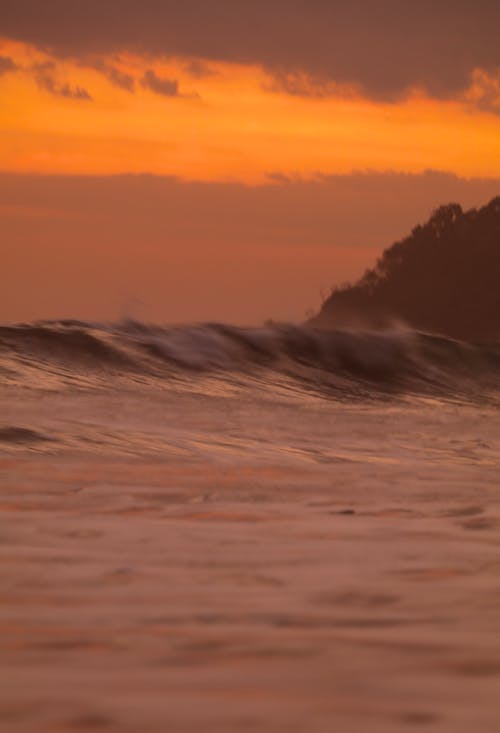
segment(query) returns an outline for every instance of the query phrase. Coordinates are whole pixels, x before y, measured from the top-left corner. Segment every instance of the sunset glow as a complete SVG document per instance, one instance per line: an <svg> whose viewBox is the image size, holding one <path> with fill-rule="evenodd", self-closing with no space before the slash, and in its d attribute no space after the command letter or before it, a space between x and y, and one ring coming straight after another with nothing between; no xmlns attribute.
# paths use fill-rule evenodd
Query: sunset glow
<svg viewBox="0 0 500 733"><path fill-rule="evenodd" d="M0 91L3 101L0 114L0 169L15 172L67 174L107 174L148 172L191 180L235 180L253 183L265 182L277 174L305 178L363 170L397 170L417 173L432 167L467 176L494 177L500 175L500 115L478 103L488 88L491 97L499 83L478 69L467 92L448 100L434 99L417 90L394 103L372 101L351 87L319 86L305 75L288 79L286 84L259 66L188 59L144 58L130 53L82 60L58 59L27 44L5 40L0 46L0 56L12 59L15 66L0 77Z"/></svg>
<svg viewBox="0 0 500 733"><path fill-rule="evenodd" d="M496 32L498 13L488 2L478 14L460 1L403 6L393 0L381 0L376 9L364 0L326 3L321 0L223 0L213 3L196 0L105 0L76 4L61 0L7 0L0 18L0 221L3 262L11 275L2 290L1 312L6 319L74 317L118 318L132 302L140 318L171 322L231 319L246 324L272 318L300 321L334 285L359 277L389 245L427 218L440 203L455 201L465 207L478 206L498 193L500 176L500 62Z"/></svg>
<svg viewBox="0 0 500 733"><path fill-rule="evenodd" d="M500 418L500 0L37 0L0 0L0 495L2 594L0 617L0 730L11 733L401 733L423 727L433 733L499 731L500 637L498 633Z"/></svg>

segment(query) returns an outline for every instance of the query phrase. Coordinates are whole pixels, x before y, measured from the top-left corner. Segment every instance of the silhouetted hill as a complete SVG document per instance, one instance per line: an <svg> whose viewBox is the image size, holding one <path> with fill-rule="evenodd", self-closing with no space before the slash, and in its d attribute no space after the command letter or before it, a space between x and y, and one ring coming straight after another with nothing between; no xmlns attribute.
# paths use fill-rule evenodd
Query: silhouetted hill
<svg viewBox="0 0 500 733"><path fill-rule="evenodd" d="M319 314L310 321L311 325L323 328L362 323L372 326L383 326L396 317L417 329L439 333L456 338L475 340L486 340L500 337L500 196L484 207L464 212L458 204L451 204L438 208L425 225L415 227L410 236L396 243L384 252L374 268L367 271L357 283L335 289L324 303Z"/></svg>

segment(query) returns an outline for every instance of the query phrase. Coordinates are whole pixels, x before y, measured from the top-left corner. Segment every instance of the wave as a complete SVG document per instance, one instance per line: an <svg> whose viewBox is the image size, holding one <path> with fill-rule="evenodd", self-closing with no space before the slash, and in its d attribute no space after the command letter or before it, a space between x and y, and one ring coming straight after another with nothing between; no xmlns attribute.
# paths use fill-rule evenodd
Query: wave
<svg viewBox="0 0 500 733"><path fill-rule="evenodd" d="M500 386L500 344L474 344L397 327L381 331L357 330L320 330L305 326L286 324L271 324L260 328L239 327L216 323L187 326L166 327L130 321L113 324L102 324L71 320L0 326L0 351L2 372L20 374L27 367L43 370L64 369L66 373L146 376L163 378L205 372L216 372L220 374L278 373L323 389L344 389L354 385L388 390L449 391Z"/></svg>
<svg viewBox="0 0 500 733"><path fill-rule="evenodd" d="M7 443L20 444L53 441L54 439L37 431L27 428L15 426L9 426L5 427L0 427L0 443Z"/></svg>

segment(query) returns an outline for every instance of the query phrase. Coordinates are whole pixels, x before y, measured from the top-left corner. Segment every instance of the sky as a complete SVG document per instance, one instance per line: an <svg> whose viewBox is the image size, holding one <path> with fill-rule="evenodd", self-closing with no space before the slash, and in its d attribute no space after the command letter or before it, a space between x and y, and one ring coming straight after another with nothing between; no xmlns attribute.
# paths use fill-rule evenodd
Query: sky
<svg viewBox="0 0 500 733"><path fill-rule="evenodd" d="M257 324L268 318L298 321L317 308L332 286L359 276L381 253L444 202L456 201L466 208L483 204L500 192L500 4L496 1L424 0L414 4L393 0L265 0L86 0L85 4L59 0L3 0L0 18L0 253L3 260L0 321L66 317L110 319L126 316L166 322L217 320Z"/></svg>

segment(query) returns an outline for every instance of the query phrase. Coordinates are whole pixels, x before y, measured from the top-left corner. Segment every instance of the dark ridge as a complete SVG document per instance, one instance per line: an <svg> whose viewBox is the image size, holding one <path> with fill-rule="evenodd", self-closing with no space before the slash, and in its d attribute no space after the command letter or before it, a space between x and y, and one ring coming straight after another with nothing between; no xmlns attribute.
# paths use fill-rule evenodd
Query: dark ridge
<svg viewBox="0 0 500 733"><path fill-rule="evenodd" d="M0 427L0 442L13 443L22 443L45 442L54 440L53 438L49 437L30 429L13 426L9 426L7 427Z"/></svg>
<svg viewBox="0 0 500 733"><path fill-rule="evenodd" d="M437 209L426 224L416 226L408 237L385 250L373 269L369 269L358 282L335 289L325 301L319 313L309 321L310 326L325 328L363 324L373 327L384 327L398 319L418 330L443 334L453 338L477 341L492 340L500 337L500 197L496 197L485 207L464 212L459 204L448 204Z"/></svg>

